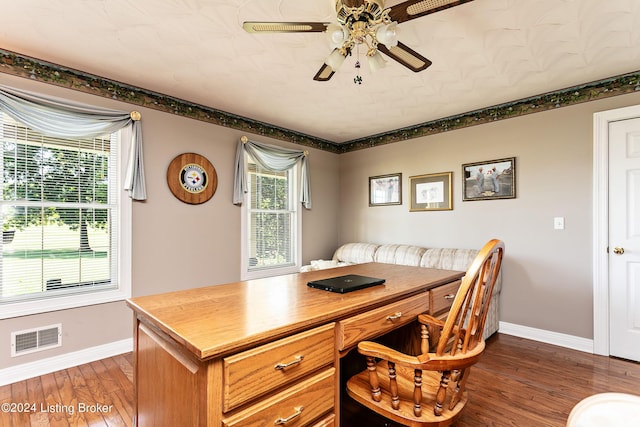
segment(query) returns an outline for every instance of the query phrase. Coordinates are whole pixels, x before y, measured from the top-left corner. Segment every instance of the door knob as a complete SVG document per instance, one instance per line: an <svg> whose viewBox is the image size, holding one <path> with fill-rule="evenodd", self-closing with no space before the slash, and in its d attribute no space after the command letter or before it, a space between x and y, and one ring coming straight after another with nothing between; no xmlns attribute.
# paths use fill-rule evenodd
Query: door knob
<svg viewBox="0 0 640 427"><path fill-rule="evenodd" d="M616 247L613 250L614 254L619 255L625 254L623 253L625 252L624 248Z"/></svg>

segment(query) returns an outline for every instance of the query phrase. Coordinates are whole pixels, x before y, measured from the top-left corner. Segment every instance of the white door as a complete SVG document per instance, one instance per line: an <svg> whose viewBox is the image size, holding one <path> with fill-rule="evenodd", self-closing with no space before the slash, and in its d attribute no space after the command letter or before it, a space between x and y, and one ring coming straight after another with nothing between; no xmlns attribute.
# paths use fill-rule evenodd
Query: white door
<svg viewBox="0 0 640 427"><path fill-rule="evenodd" d="M610 355L640 361L640 118L610 122L609 127L609 275Z"/></svg>

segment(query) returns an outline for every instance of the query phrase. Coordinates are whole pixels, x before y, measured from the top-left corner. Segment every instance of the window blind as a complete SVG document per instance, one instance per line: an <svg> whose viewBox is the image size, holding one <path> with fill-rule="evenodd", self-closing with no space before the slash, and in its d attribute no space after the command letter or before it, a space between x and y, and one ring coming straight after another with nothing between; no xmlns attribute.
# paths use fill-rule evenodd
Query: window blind
<svg viewBox="0 0 640 427"><path fill-rule="evenodd" d="M70 139L46 136L27 128L0 112L0 141L3 151L1 166L3 182L1 189L0 214L3 236L0 246L0 303L45 298L117 287L117 244L116 240L118 224L117 169L117 133L94 138Z"/></svg>
<svg viewBox="0 0 640 427"><path fill-rule="evenodd" d="M297 205L294 200L293 169L281 172L270 171L250 162L248 166L248 185L249 189L248 198L248 226L249 270L290 266L295 265L296 260L295 247L296 213Z"/></svg>

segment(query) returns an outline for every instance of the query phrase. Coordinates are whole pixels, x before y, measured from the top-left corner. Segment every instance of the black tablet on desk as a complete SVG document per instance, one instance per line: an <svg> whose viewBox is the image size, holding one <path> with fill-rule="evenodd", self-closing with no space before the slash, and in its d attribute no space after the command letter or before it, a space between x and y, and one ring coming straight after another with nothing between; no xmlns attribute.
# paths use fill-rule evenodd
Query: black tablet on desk
<svg viewBox="0 0 640 427"><path fill-rule="evenodd" d="M352 274L347 275L312 281L307 283L308 286L314 288L339 293L345 293L385 283L385 279L376 278Z"/></svg>

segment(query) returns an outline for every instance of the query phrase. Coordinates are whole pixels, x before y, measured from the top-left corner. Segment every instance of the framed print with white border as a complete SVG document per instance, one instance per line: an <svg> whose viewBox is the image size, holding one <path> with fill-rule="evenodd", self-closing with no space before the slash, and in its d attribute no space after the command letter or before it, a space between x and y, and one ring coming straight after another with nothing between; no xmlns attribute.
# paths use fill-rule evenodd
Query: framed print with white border
<svg viewBox="0 0 640 427"><path fill-rule="evenodd" d="M453 172L443 172L409 177L411 201L410 206L410 211L453 210L452 199L452 178Z"/></svg>

